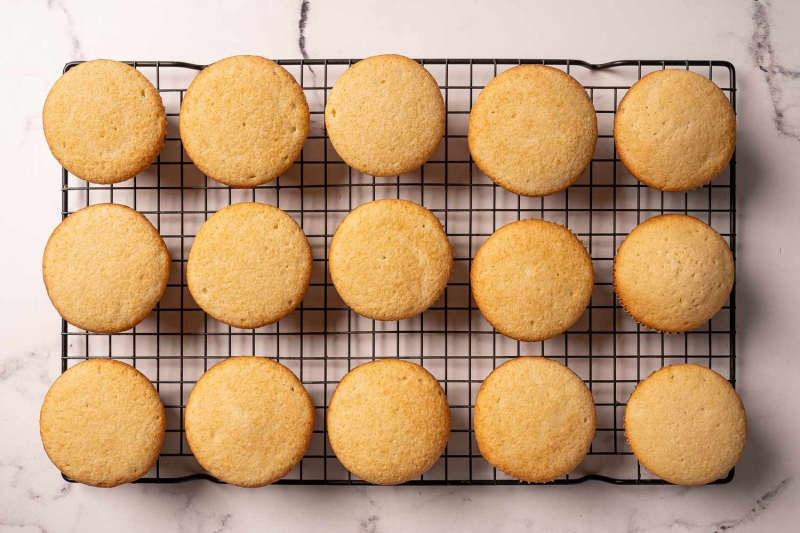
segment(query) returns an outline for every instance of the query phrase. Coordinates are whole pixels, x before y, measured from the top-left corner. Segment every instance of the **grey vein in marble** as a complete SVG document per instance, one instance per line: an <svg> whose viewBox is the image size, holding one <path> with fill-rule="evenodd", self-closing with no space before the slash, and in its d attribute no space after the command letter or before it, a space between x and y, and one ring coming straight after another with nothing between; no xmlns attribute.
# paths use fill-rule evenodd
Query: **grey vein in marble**
<svg viewBox="0 0 800 533"><path fill-rule="evenodd" d="M379 516L375 515L370 515L364 519L359 521L359 525L358 530L359 533L379 533L378 524Z"/></svg>
<svg viewBox="0 0 800 533"><path fill-rule="evenodd" d="M643 529L637 525L636 526L633 522L633 515L632 515L628 517L628 519L627 524L624 533L643 533Z"/></svg>
<svg viewBox="0 0 800 533"><path fill-rule="evenodd" d="M20 522L7 520L0 518L0 527L4 528L25 529L35 528L41 533L48 533L46 529L42 526L38 524L33 524L29 522Z"/></svg>
<svg viewBox="0 0 800 533"><path fill-rule="evenodd" d="M165 497L171 497L175 502L172 508L172 515L179 533L225 533L235 530L234 521L234 516L230 513L223 514L208 512L202 503L196 501L198 486L189 486L183 489L174 487L156 486L143 486L141 490L146 494L154 494Z"/></svg>
<svg viewBox="0 0 800 533"><path fill-rule="evenodd" d="M219 523L220 527L214 530L213 533L224 533L228 531L230 519L234 518L232 514L225 514L219 519Z"/></svg>
<svg viewBox="0 0 800 533"><path fill-rule="evenodd" d="M308 18L308 14L310 6L308 0L302 0L300 10L300 18L298 23L299 33L299 38L298 43L301 54L304 59L310 59L306 49L306 44L305 31Z"/></svg>
<svg viewBox="0 0 800 533"><path fill-rule="evenodd" d="M773 118L776 128L780 134L791 138L800 141L800 121L792 121L787 118L787 111L800 105L798 102L791 102L787 96L788 89L793 80L800 80L800 71L786 68L780 61L772 41L771 28L771 0L754 0L752 14L753 24L753 32L749 49L751 57L754 62L763 73L768 87L773 109Z"/></svg>
<svg viewBox="0 0 800 533"><path fill-rule="evenodd" d="M29 351L23 355L7 357L0 360L0 383L7 382L22 395L30 399L38 399L36 391L30 388L26 383L13 379L18 374L29 369L35 369L37 378L40 384L49 388L53 381L52 375L55 370L48 367L48 364L51 360L49 352L45 350Z"/></svg>
<svg viewBox="0 0 800 533"><path fill-rule="evenodd" d="M39 115L33 114L29 114L25 119L22 126L22 132L19 137L18 146L22 146L26 143L29 136Z"/></svg>
<svg viewBox="0 0 800 533"><path fill-rule="evenodd" d="M61 487L56 495L51 500L58 500L67 497L71 494L72 490L74 484L70 483L66 483L65 485Z"/></svg>
<svg viewBox="0 0 800 533"><path fill-rule="evenodd" d="M790 477L783 480L756 500L752 507L746 512L735 518L730 518L711 523L702 523L689 520L681 517L673 519L664 525L668 530L677 529L686 531L697 530L712 533L724 533L735 529L741 526L755 521L760 515L766 511L773 501L791 485L793 478ZM624 533L638 533L647 529L632 523L629 519L629 524Z"/></svg>
<svg viewBox="0 0 800 533"><path fill-rule="evenodd" d="M310 5L309 0L302 0L300 8L300 18L298 23L299 35L298 44L301 55L304 60L308 60L309 56L306 49L306 38L305 33ZM308 68L316 85L316 73L311 65Z"/></svg>
<svg viewBox="0 0 800 533"><path fill-rule="evenodd" d="M64 16L66 21L68 34L71 42L73 55L74 55L73 60L83 60L84 56L81 43L77 35L72 15L66 7L64 1L65 0L47 0L47 6L49 10L59 10Z"/></svg>
<svg viewBox="0 0 800 533"><path fill-rule="evenodd" d="M366 489L362 488L358 491L365 497L369 506L365 515L358 519L358 533L380 533L379 525L381 507L377 501L369 496L369 493Z"/></svg>
<svg viewBox="0 0 800 533"><path fill-rule="evenodd" d="M305 35L309 12L310 8L310 4L308 0L302 0L300 7L300 17L298 23L299 34L298 45L301 55L304 60L308 60L309 58L306 47L306 35ZM312 66L306 65L312 78L312 86L318 86L316 72ZM320 105L323 105L322 91L313 91L314 96ZM314 124L312 123L311 127L313 128Z"/></svg>
<svg viewBox="0 0 800 533"><path fill-rule="evenodd" d="M757 499L753 507L746 513L738 518L722 521L712 524L712 529L715 533L720 532L729 531L739 526L753 521L761 514L766 511L769 506L780 494L786 490L793 480L793 478L786 478L779 483L773 488Z"/></svg>
<svg viewBox="0 0 800 533"><path fill-rule="evenodd" d="M26 499L33 501L45 499L49 501L62 499L69 496L72 490L72 485L68 483L63 482L54 495L43 493L37 485L31 485L30 481L34 475L26 465L10 462L0 462L0 469L5 469L11 471L9 478L8 484L11 488L18 489L19 494L23 494Z"/></svg>

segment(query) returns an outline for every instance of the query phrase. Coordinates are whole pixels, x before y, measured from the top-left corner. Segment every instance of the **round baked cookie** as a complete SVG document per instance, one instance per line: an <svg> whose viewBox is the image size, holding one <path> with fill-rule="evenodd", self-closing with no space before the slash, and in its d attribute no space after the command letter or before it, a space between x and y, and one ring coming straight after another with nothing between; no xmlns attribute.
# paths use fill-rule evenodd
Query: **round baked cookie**
<svg viewBox="0 0 800 533"><path fill-rule="evenodd" d="M145 216L123 205L111 204L97 204L79 210L66 218L52 233L45 247L42 264L44 282L51 301L58 312L66 321L84 330L102 333L116 333L130 329L146 318L161 298L165 290L170 272L171 258L163 239Z"/></svg>
<svg viewBox="0 0 800 533"><path fill-rule="evenodd" d="M279 208L259 203L240 203L224 207L209 218L201 227L196 236L189 255L186 271L187 284L194 299L205 312L220 321L231 326L244 329L257 328L273 323L290 314L302 300L310 284L313 265L311 247L303 231L293 218Z"/></svg>
<svg viewBox="0 0 800 533"><path fill-rule="evenodd" d="M531 342L544 340L563 333L579 319L590 301L594 284L594 274L591 257L580 240L567 228L551 222L535 219L514 222L500 228L480 247L473 260L470 275L472 294L484 318L501 333L516 340Z"/></svg>
<svg viewBox="0 0 800 533"><path fill-rule="evenodd" d="M660 70L647 75L633 85L620 102L615 118L613 136L620 159L631 174L644 184L665 191L688 191L707 184L727 166L734 152L736 140L736 117L729 100L717 85L700 74L685 70Z"/></svg>
<svg viewBox="0 0 800 533"><path fill-rule="evenodd" d="M149 167L163 148L167 130L165 109L158 91L139 71L125 64L108 60L94 60L77 65L66 72L54 85L47 96L42 115L44 133L51 151L60 164L74 175L92 183L109 184L128 180Z"/></svg>
<svg viewBox="0 0 800 533"><path fill-rule="evenodd" d="M100 487L112 487L133 481L145 475L156 463L164 440L166 424L165 410L158 393L149 380L132 366L115 360L98 358L85 361L70 368L55 381L46 395L40 413L40 434L45 451L55 466L69 478L84 484Z"/></svg>
<svg viewBox="0 0 800 533"><path fill-rule="evenodd" d="M585 384L572 370L560 363L541 357L517 357L506 362L492 371L481 386L476 399L474 415L475 436L481 453L492 465L513 478L528 482L548 482L568 473L580 463L589 450L596 429L596 414L593 396Z"/></svg>
<svg viewBox="0 0 800 533"><path fill-rule="evenodd" d="M621 304L632 317L643 325L658 331L673 333L685 332L695 329L713 317L727 301L734 284L734 260L730 249L723 237L712 228L697 218L685 215L672 214L653 217L637 226L623 241L614 259L613 274L614 288Z"/></svg>
<svg viewBox="0 0 800 533"><path fill-rule="evenodd" d="M653 474L671 483L682 485L700 485L712 482L727 474L739 460L747 441L747 423L745 410L740 398L729 382L717 373L705 367L693 364L679 364L662 368L638 384L627 403L624 420L626 438L637 460Z"/></svg>
<svg viewBox="0 0 800 533"><path fill-rule="evenodd" d="M188 443L198 462L215 477L227 483L243 487L259 487L274 483L288 474L300 461L308 448L313 432L315 414L313 402L303 385L292 372L283 365L263 357L237 356L218 363L202 375L191 392L185 411L185 430Z"/></svg>
<svg viewBox="0 0 800 533"><path fill-rule="evenodd" d="M437 301L444 291L452 271L453 261L452 247L438 218L428 209L407 200L385 199L363 204L349 213L336 229L330 245L329 268L333 284L345 303L362 316L377 320L401 320L420 314Z"/></svg>
<svg viewBox="0 0 800 533"><path fill-rule="evenodd" d="M446 119L444 102L436 80L424 67L409 58L397 55L379 55L362 60L346 70L333 86L325 110L325 122L328 135L336 151L348 165L368 175L383 177L399 175L419 168L432 156L443 137Z"/></svg>
<svg viewBox="0 0 800 533"><path fill-rule="evenodd" d="M438 381L424 368L416 364L397 359L382 359L358 366L343 377L332 396L327 413L327 428L330 445L339 460L353 474L370 483L384 485L400 484L420 476L434 464L445 449L450 434L450 413L446 395Z"/></svg>
<svg viewBox="0 0 800 533"><path fill-rule="evenodd" d="M585 89L572 77L559 69L540 65L521 65L502 73L489 82L479 95L470 113L468 135L469 150L477 166L493 181L510 192L525 196L546 196L567 188L579 178L591 161L597 140L597 119L593 104Z"/></svg>
<svg viewBox="0 0 800 533"><path fill-rule="evenodd" d="M250 188L273 180L289 168L300 154L308 134L310 118L308 104L302 89L291 74L278 64L260 56L234 56L217 62L205 68L191 83L182 102L179 122L181 138L186 152L196 166L212 179L233 187Z"/></svg>

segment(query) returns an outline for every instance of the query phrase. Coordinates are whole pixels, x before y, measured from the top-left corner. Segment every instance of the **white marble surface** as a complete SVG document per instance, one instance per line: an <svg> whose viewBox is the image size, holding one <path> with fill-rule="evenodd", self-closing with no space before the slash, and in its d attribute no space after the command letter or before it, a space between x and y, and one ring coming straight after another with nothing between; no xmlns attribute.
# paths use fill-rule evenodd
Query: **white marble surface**
<svg viewBox="0 0 800 533"><path fill-rule="evenodd" d="M374 2L366 1L184 1L92 2L71 0L5 1L0 6L0 25L4 39L0 53L0 155L3 161L0 271L4 279L0 321L0 531L172 531L333 530L371 532L418 530L455 531L796 531L800 513L800 420L795 411L800 400L800 347L797 323L800 216L800 33L800 3L792 0L637 1L441 1ZM616 487L595 483L571 487L373 488L323 487L275 487L247 490L201 482L172 486L129 485L108 491L64 483L43 452L37 430L39 405L47 388L59 373L59 318L48 302L40 276L41 250L60 213L59 167L46 148L39 119L46 93L68 60L100 58L181 60L206 63L234 54L254 53L276 58L301 57L301 13L306 10L303 50L311 57L357 57L392 51L416 57L527 57L578 58L598 62L627 58L724 59L734 62L738 71L739 325L738 387L748 411L752 435L732 485L710 487Z"/></svg>

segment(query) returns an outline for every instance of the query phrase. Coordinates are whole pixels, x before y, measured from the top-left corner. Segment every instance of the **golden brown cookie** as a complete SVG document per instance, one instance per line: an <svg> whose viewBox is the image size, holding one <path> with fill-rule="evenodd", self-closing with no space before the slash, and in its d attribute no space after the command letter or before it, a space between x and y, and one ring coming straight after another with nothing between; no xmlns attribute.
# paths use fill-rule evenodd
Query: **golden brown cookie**
<svg viewBox="0 0 800 533"><path fill-rule="evenodd" d="M347 374L338 385L331 399L327 414L327 428L330 445L337 457L350 472L370 483L384 485L396 485L420 476L434 464L445 449L450 434L450 412L446 396L440 384L427 370L416 364L397 359L382 359L358 366Z"/></svg>
<svg viewBox="0 0 800 533"><path fill-rule="evenodd" d="M199 169L214 180L233 187L248 188L266 183L276 178L290 167L299 155L307 137L310 119L309 109L303 90L288 71L274 62L260 56L234 56L217 62L205 68L191 83L182 102L180 117L180 134L186 152Z"/></svg>
<svg viewBox="0 0 800 533"><path fill-rule="evenodd" d="M315 416L313 402L303 385L291 371L284 366L265 357L239 356L230 358L215 365L202 375L190 394L185 413L185 429L187 441L198 462L214 476L227 483L243 487L259 487L273 483L284 477L300 462L308 447L312 436Z"/></svg>
<svg viewBox="0 0 800 533"><path fill-rule="evenodd" d="M727 242L712 228L697 218L685 215L661 215L647 220L635 228L622 243L615 257L613 271L614 287L621 304L631 316L641 324L658 331L677 333L695 329L713 317L727 301L734 284L734 260Z"/></svg>
<svg viewBox="0 0 800 533"><path fill-rule="evenodd" d="M351 211L339 225L331 241L329 257L329 268L332 281L342 299L356 312L368 318L379 320L401 320L420 314L438 300L445 290L453 265L453 251L440 221L432 212L417 204L406 200L386 199L366 203Z"/></svg>
<svg viewBox="0 0 800 533"><path fill-rule="evenodd" d="M665 191L688 191L707 184L727 166L734 152L736 140L736 117L729 100L717 85L700 74L685 70L660 70L644 76L625 95L619 105L614 122L614 140L620 159L631 174L644 184Z"/></svg>
<svg viewBox="0 0 800 533"><path fill-rule="evenodd" d="M47 97L42 114L44 133L51 151L60 164L74 175L92 183L107 184L128 180L149 167L163 148L167 130L165 109L158 91L139 71L125 64L108 60L94 60L76 66L67 71L54 85Z"/></svg>
<svg viewBox="0 0 800 533"><path fill-rule="evenodd" d="M469 151L478 167L497 184L513 193L525 196L543 196L555 193L567 188L579 178L591 161L597 140L597 120L593 104L586 91L573 77L558 69L540 65L522 65L511 69L497 76L481 91L470 113L468 136Z"/></svg>
<svg viewBox="0 0 800 533"><path fill-rule="evenodd" d="M700 485L712 482L726 475L739 460L747 441L747 423L745 410L740 398L729 382L717 373L705 367L692 364L679 364L660 369L638 384L627 404L624 421L626 438L638 461L653 474L669 482L682 485Z"/></svg>
<svg viewBox="0 0 800 533"><path fill-rule="evenodd" d="M475 435L481 453L492 465L513 478L528 482L548 482L567 474L577 466L588 452L594 436L596 424L596 413L592 394L584 383L572 370L558 362L541 357L517 357L506 362L492 371L481 386L475 403L474 420Z"/></svg>
<svg viewBox="0 0 800 533"><path fill-rule="evenodd" d="M423 66L408 58L397 55L381 55L364 59L347 69L334 85L328 98L325 113L325 122L329 138L337 152L347 164L366 174L385 177L409 172L421 166L432 156L443 137L446 119L444 102L436 80Z"/></svg>
<svg viewBox="0 0 800 533"><path fill-rule="evenodd" d="M201 227L196 236L188 258L186 276L188 287L197 304L207 313L221 322L237 328L256 328L271 324L290 314L302 300L310 284L313 262L310 245L300 226L285 212L273 206L257 203L240 203L224 207L209 218Z"/></svg>
<svg viewBox="0 0 800 533"><path fill-rule="evenodd" d="M501 333L516 340L531 342L544 340L563 333L579 319L591 298L594 282L594 275L591 258L582 242L568 229L558 224L536 219L529 219L511 223L499 229L480 247L473 260L470 275L472 294L484 318Z"/></svg>
<svg viewBox="0 0 800 533"><path fill-rule="evenodd" d="M145 475L156 463L164 440L166 424L165 410L158 393L149 380L132 366L110 359L89 359L70 368L55 381L45 397L40 414L40 432L44 448L52 463L67 476L81 483L99 487L112 487L133 481Z"/></svg>
<svg viewBox="0 0 800 533"><path fill-rule="evenodd" d="M123 205L111 204L97 204L79 210L68 217L54 230L46 245L42 262L44 281L51 301L58 312L68 322L84 330L103 333L116 333L132 328L147 317L163 295L169 276L171 259L163 239L145 216Z"/></svg>

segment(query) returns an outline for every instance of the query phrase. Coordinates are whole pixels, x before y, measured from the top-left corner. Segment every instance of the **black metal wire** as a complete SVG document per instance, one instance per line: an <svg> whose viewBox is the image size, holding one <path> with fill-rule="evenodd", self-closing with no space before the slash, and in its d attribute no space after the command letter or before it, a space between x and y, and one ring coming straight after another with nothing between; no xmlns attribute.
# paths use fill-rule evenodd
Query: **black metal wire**
<svg viewBox="0 0 800 533"><path fill-rule="evenodd" d="M728 168L728 176L690 193L658 193L625 175L608 128L601 125L599 140L611 144L612 156L594 157L585 177L561 195L536 199L515 197L509 205L507 193L486 179L468 157L465 121L477 92L502 69L521 64L544 64L562 68L571 74L610 70L618 74L613 84L584 84L597 109L598 120L612 118L625 91L649 69L678 68L695 69L720 85L736 109L735 67L727 61L631 60L594 64L578 60L503 59L419 59L438 78L446 105L448 118L441 153L420 170L419 180L363 178L344 165L330 146L321 116L334 78L357 59L278 60L295 75L309 99L313 124L308 143L293 168L276 181L242 193L202 176L201 182L188 176L200 173L186 158L178 135L166 138L180 152L177 160L166 161L164 152L154 163L149 182L141 178L111 186L89 184L62 171L62 219L83 206L106 201L127 203L149 217L168 243L181 247L173 256L173 271L167 291L178 291L178 298L163 298L150 318L132 330L113 335L87 333L62 321L62 371L87 357L104 356L128 360L151 378L163 397L168 414L167 439L156 467L140 483L175 483L196 480L219 481L200 470L184 441L183 412L191 386L217 360L248 351L277 358L296 372L316 402L318 419L311 445L299 468L280 484L363 484L345 471L328 446L325 428L327 404L340 376L357 364L383 356L403 357L426 365L445 386L454 416L451 440L437 466L411 485L496 485L519 484L494 470L479 454L472 425L475 393L488 372L510 357L534 353L562 360L581 374L596 397L598 430L588 457L616 456L628 466L628 475L608 475L601 464L590 473L568 475L551 484L577 484L592 480L625 485L666 484L643 471L627 447L619 420L632 387L658 366L688 360L726 372L735 387L735 288L724 310L705 327L679 336L669 336L642 328L623 313L611 289L610 268L615 250L630 228L631 215L637 224L658 213L687 213L705 220L727 238L736 257L735 153ZM254 330L237 330L217 323L198 308L188 293L184 272L186 253L199 224L224 205L237 201L262 201L266 198L296 218L313 244L322 244L310 290L322 290L321 303L304 303L282 324ZM454 273L442 299L421 317L393 324L364 320L339 302L327 272L327 251L336 223L364 200L410 196L438 214L456 250ZM598 282L584 318L562 337L540 343L519 343L498 335L483 320L469 293L468 271L476 248L492 232L509 221L532 217L561 221L583 239L592 255ZM165 76L201 70L206 66L180 62L138 61L126 63L150 74L162 96L176 95L179 106L188 84L186 76L178 87L165 87ZM201 194L202 209L187 207L185 195ZM458 93L468 96L467 108L454 109ZM715 68L727 71L726 84L713 79ZM313 317L322 317L321 329L306 326ZM312 220L322 221L322 231L308 227ZM444 200L431 205L436 190ZM716 484L732 481L734 471ZM657 206L645 198L657 194ZM281 198L299 198L289 206ZM322 206L311 197L322 194ZM81 62L67 63L65 72ZM179 113L167 109L173 121ZM338 356L336 346L347 350Z"/></svg>

